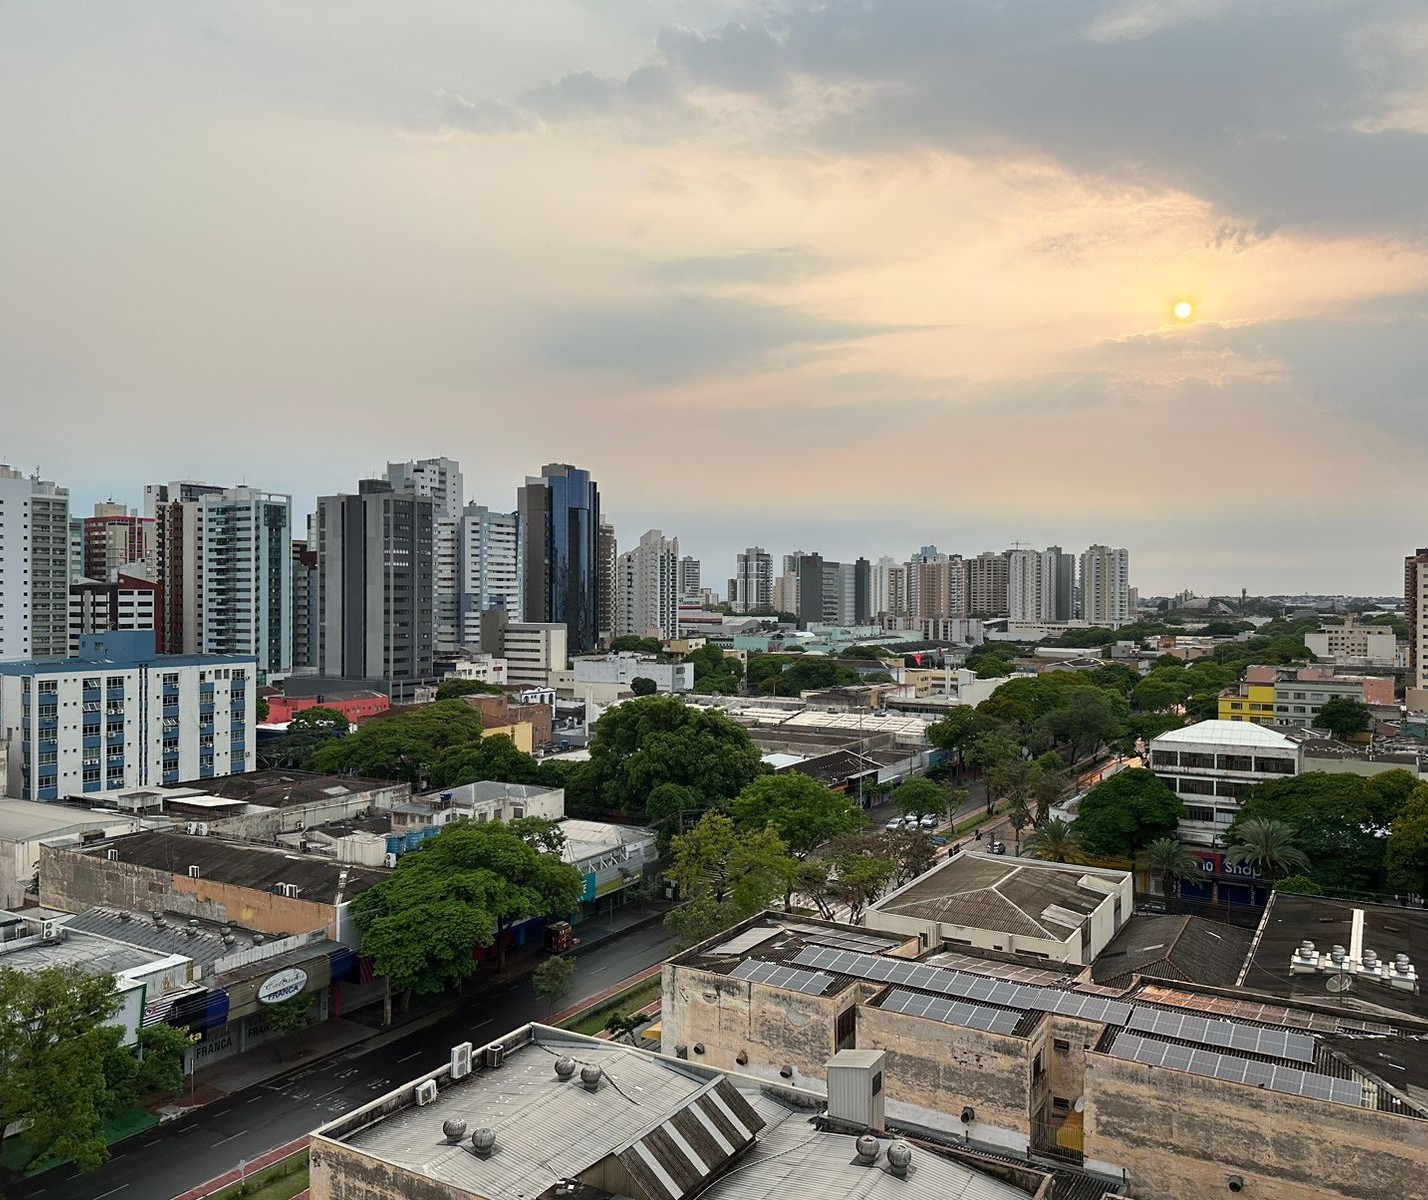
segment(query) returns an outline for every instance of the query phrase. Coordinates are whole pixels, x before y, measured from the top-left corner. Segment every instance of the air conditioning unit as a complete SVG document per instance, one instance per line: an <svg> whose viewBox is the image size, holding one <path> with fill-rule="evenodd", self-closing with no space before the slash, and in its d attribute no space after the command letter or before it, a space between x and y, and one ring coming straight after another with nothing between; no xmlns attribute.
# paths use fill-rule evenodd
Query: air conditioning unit
<svg viewBox="0 0 1428 1200"><path fill-rule="evenodd" d="M391 869L396 867L398 859L398 855L394 852L388 852L384 854L383 861L384 867Z"/></svg>
<svg viewBox="0 0 1428 1200"><path fill-rule="evenodd" d="M484 1063L487 1068L498 1068L502 1066L504 1060L505 1048L501 1043L492 1043L484 1048Z"/></svg>
<svg viewBox="0 0 1428 1200"><path fill-rule="evenodd" d="M195 835L198 833L199 827L198 823L193 821L186 822L186 833L190 835Z"/></svg>
<svg viewBox="0 0 1428 1200"><path fill-rule="evenodd" d="M200 836L208 836L209 832L209 825L205 822L198 822L196 825L196 833Z"/></svg>
<svg viewBox="0 0 1428 1200"><path fill-rule="evenodd" d="M416 1085L414 1092L416 1103L420 1106L425 1106L437 1100L438 1088L435 1080L425 1080Z"/></svg>
<svg viewBox="0 0 1428 1200"><path fill-rule="evenodd" d="M465 1042L452 1047L450 1055L450 1072L453 1079L463 1078L471 1073L472 1068L473 1050L472 1043Z"/></svg>
<svg viewBox="0 0 1428 1200"><path fill-rule="evenodd" d="M55 920L44 920L41 924L41 935L45 941L54 941L58 939L59 935L59 923Z"/></svg>

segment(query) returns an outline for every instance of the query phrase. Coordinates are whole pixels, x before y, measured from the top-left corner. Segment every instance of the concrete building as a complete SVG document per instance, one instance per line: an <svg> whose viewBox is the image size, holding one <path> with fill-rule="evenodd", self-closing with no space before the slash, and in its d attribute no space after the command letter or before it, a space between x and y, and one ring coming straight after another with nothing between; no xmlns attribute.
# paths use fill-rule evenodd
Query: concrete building
<svg viewBox="0 0 1428 1200"><path fill-rule="evenodd" d="M612 528L607 545L602 543L599 489L587 471L566 464L550 464L518 490L518 542L524 621L535 624L564 623L571 652L582 653L594 649L601 637L602 602L608 610L611 600L602 549L615 550Z"/></svg>
<svg viewBox="0 0 1428 1200"><path fill-rule="evenodd" d="M199 499L204 523L202 551L202 633L199 649L201 653L255 657L261 678L271 673L284 674L292 669L292 549L291 496L241 486Z"/></svg>
<svg viewBox="0 0 1428 1200"><path fill-rule="evenodd" d="M909 602L912 618L916 621L940 617L964 617L970 615L967 568L961 556L938 555L934 558L909 563Z"/></svg>
<svg viewBox="0 0 1428 1200"><path fill-rule="evenodd" d="M686 554L680 559L678 569L678 590L680 597L702 599L703 590L701 586L701 561Z"/></svg>
<svg viewBox="0 0 1428 1200"><path fill-rule="evenodd" d="M1151 742L1149 768L1185 802L1186 814L1180 823L1179 836L1188 843L1209 846L1222 845L1225 833L1238 815L1240 797L1256 784L1299 774L1303 736L1246 722L1216 720L1201 722L1156 736Z"/></svg>
<svg viewBox="0 0 1428 1200"><path fill-rule="evenodd" d="M778 613L797 614L799 601L799 578L797 572L785 571L773 580L771 592L772 598L772 606Z"/></svg>
<svg viewBox="0 0 1428 1200"><path fill-rule="evenodd" d="M1072 619L1075 568L1074 559L1055 545L1043 550L1016 549L1008 552L1008 596L1007 609L1010 620L1020 622L1043 622L1066 621Z"/></svg>
<svg viewBox="0 0 1428 1200"><path fill-rule="evenodd" d="M986 551L966 560L968 612L976 616L1001 616L1006 614L1008 609L1009 565L1006 553Z"/></svg>
<svg viewBox="0 0 1428 1200"><path fill-rule="evenodd" d="M155 652L151 633L119 632L83 637L78 658L0 663L0 731L9 748L8 794L17 798L51 801L117 787L140 787L188 778L208 778L252 769L255 764L256 662L249 656L162 656Z"/></svg>
<svg viewBox="0 0 1428 1200"><path fill-rule="evenodd" d="M387 464L383 477L398 494L426 496L432 498L435 511L440 516L454 521L462 518L464 506L464 479L458 462L447 457L435 457L418 460Z"/></svg>
<svg viewBox="0 0 1428 1200"><path fill-rule="evenodd" d="M508 681L508 665L505 659L481 652L461 651L447 677L451 679L466 680L497 685L505 685Z"/></svg>
<svg viewBox="0 0 1428 1200"><path fill-rule="evenodd" d="M868 928L909 938L921 937L925 945L947 944L1011 953L1033 954L1048 961L1088 965L1114 938L1134 910L1130 872L1018 859L965 851L869 906L862 923Z"/></svg>
<svg viewBox="0 0 1428 1200"><path fill-rule="evenodd" d="M882 556L869 569L869 607L873 618L891 618L895 620L905 620L908 616L908 604L907 583L909 568L906 564L899 564L889 556Z"/></svg>
<svg viewBox="0 0 1428 1200"><path fill-rule="evenodd" d="M518 518L515 513L494 512L484 506L471 503L463 511L459 533L460 613L459 639L462 645L472 647L480 645L481 614L491 609L500 609L515 617L522 611L517 545Z"/></svg>
<svg viewBox="0 0 1428 1200"><path fill-rule="evenodd" d="M1408 647L1408 662L1413 687L1421 691L1428 687L1428 549L1421 548L1404 560L1404 615L1409 628Z"/></svg>
<svg viewBox="0 0 1428 1200"><path fill-rule="evenodd" d="M406 697L413 687L434 680L434 548L434 501L431 497L396 493L387 481L361 480L357 493L318 497L316 523L318 557L317 652L318 674L329 677L378 681L398 700Z"/></svg>
<svg viewBox="0 0 1428 1200"><path fill-rule="evenodd" d="M755 610L763 610L773 606L773 556L760 546L751 546L736 556L736 574L731 581L729 601L735 612L745 613Z"/></svg>
<svg viewBox="0 0 1428 1200"><path fill-rule="evenodd" d="M682 569L677 538L666 538L661 530L649 530L639 540L636 546L617 558L615 635L664 639L678 636L680 601L684 594L681 585Z"/></svg>
<svg viewBox="0 0 1428 1200"><path fill-rule="evenodd" d="M130 513L127 506L110 501L95 504L93 516L81 519L83 543L83 569L79 574L88 579L107 581L118 571L134 563L143 563L150 573L156 568L154 519Z"/></svg>
<svg viewBox="0 0 1428 1200"><path fill-rule="evenodd" d="M29 891L37 870L41 845L79 845L93 840L137 831L143 827L146 817L133 812L75 807L66 805L8 798L0 800L0 904L6 909L19 909L28 898L37 899L37 893Z"/></svg>
<svg viewBox="0 0 1428 1200"><path fill-rule="evenodd" d="M1350 699L1372 706L1395 706L1395 681L1391 675L1340 674L1331 668L1314 666L1297 668L1250 666L1243 681L1220 694L1218 714L1221 720L1310 728L1325 703L1332 699Z"/></svg>
<svg viewBox="0 0 1428 1200"><path fill-rule="evenodd" d="M430 497L433 502L432 552L433 556L432 586L433 656L444 663L454 657L460 638L462 527L464 508L464 481L458 463L450 458L439 457L401 463L388 463L384 476L398 494Z"/></svg>
<svg viewBox="0 0 1428 1200"><path fill-rule="evenodd" d="M1081 554L1079 580L1081 603L1081 616L1091 627L1116 628L1133 620L1134 616L1130 603L1129 556L1127 549L1114 549L1101 545L1093 545Z"/></svg>
<svg viewBox="0 0 1428 1200"><path fill-rule="evenodd" d="M1369 665L1393 668L1399 661L1398 643L1394 630L1388 626L1362 624L1350 615L1342 625L1325 625L1318 630L1305 635L1305 645L1316 659L1328 661L1336 665Z"/></svg>
<svg viewBox="0 0 1428 1200"><path fill-rule="evenodd" d="M83 635L120 631L151 631L157 645L157 625L162 609L162 591L158 584L149 579L117 571L109 582L81 577L72 581L69 594L69 656L77 656L80 639Z"/></svg>
<svg viewBox="0 0 1428 1200"><path fill-rule="evenodd" d="M189 480L145 486L145 516L154 519L156 579L162 590L164 608L159 627L158 649L166 653L200 653L203 634L204 553L203 548L206 525L201 501L208 497L222 497L224 487Z"/></svg>
<svg viewBox="0 0 1428 1200"><path fill-rule="evenodd" d="M663 693L678 693L694 691L696 684L694 665L687 662L662 662L657 657L625 652L596 657L582 657L574 659L571 680L577 693L581 693L586 686L597 685L616 687L622 692L627 692L635 678L647 678L654 681L658 690Z"/></svg>
<svg viewBox="0 0 1428 1200"><path fill-rule="evenodd" d="M70 523L68 490L0 463L0 661L67 657L69 650Z"/></svg>
<svg viewBox="0 0 1428 1200"><path fill-rule="evenodd" d="M506 660L507 683L520 687L544 687L550 684L552 672L566 669L568 660L567 631L562 623L512 622L504 610L492 609L483 614L481 624L481 652Z"/></svg>
<svg viewBox="0 0 1428 1200"><path fill-rule="evenodd" d="M596 617L600 644L606 644L613 637L617 617L616 613L618 582L618 542L615 527L606 521L599 525L597 540L597 590Z"/></svg>
<svg viewBox="0 0 1428 1200"><path fill-rule="evenodd" d="M312 673L316 671L317 617L316 603L317 593L318 556L315 548L310 548L307 540L295 540L292 544L292 622L293 640L292 669L296 672Z"/></svg>

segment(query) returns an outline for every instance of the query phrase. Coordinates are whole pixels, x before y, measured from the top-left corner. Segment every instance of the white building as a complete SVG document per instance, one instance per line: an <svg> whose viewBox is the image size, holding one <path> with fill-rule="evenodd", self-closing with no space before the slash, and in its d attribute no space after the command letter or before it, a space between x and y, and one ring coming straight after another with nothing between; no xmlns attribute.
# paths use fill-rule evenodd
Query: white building
<svg viewBox="0 0 1428 1200"><path fill-rule="evenodd" d="M1240 796L1257 784L1298 774L1301 768L1304 737L1249 722L1210 720L1165 733L1151 740L1150 768L1169 788L1180 795L1187 810L1178 830L1182 841L1209 846L1221 845L1225 833L1238 815Z"/></svg>
<svg viewBox="0 0 1428 1200"><path fill-rule="evenodd" d="M873 617L905 617L909 612L907 587L908 565L899 563L889 556L883 556L871 565L869 576L869 608Z"/></svg>
<svg viewBox="0 0 1428 1200"><path fill-rule="evenodd" d="M643 535L635 547L618 557L615 626L615 635L666 639L678 636L681 591L679 546L677 538L666 538L660 530L650 530Z"/></svg>
<svg viewBox="0 0 1428 1200"><path fill-rule="evenodd" d="M736 572L730 584L730 602L735 612L748 612L754 609L764 609L773 606L773 557L761 547L753 546L738 554L736 560Z"/></svg>
<svg viewBox="0 0 1428 1200"><path fill-rule="evenodd" d="M1061 553L1054 549L1040 551L1025 549L1015 549L1008 554L1008 618L1013 621L1049 621L1057 619L1057 584L1061 569Z"/></svg>
<svg viewBox="0 0 1428 1200"><path fill-rule="evenodd" d="M1305 645L1316 659L1330 661L1340 665L1360 664L1391 667L1398 664L1399 653L1396 635L1392 627L1360 624L1350 616L1343 625L1328 625L1305 635Z"/></svg>
<svg viewBox="0 0 1428 1200"><path fill-rule="evenodd" d="M459 537L460 611L460 639L463 645L474 646L480 643L480 617L482 612L492 609L502 609L515 616L522 610L517 548L517 515L513 512L496 512L472 502L463 509Z"/></svg>
<svg viewBox="0 0 1428 1200"><path fill-rule="evenodd" d="M8 909L20 908L25 902L25 893L37 870L41 844L60 846L79 845L92 838L118 836L145 828L146 820L139 813L114 809L89 809L10 798L0 799L0 907Z"/></svg>
<svg viewBox="0 0 1428 1200"><path fill-rule="evenodd" d="M293 637L291 496L241 486L199 500L203 516L202 636L200 653L254 656L261 672L283 674L291 671Z"/></svg>
<svg viewBox="0 0 1428 1200"><path fill-rule="evenodd" d="M433 571L432 575L433 653L437 659L448 659L455 654L460 635L461 559L460 541L464 502L462 473L457 462L444 457L388 464L384 476L398 494L428 496L433 499Z"/></svg>
<svg viewBox="0 0 1428 1200"><path fill-rule="evenodd" d="M448 789L441 794L442 801L449 799L453 813L458 817L477 822L501 821L529 818L558 821L565 817L565 796L564 789L499 782L481 781Z"/></svg>
<svg viewBox="0 0 1428 1200"><path fill-rule="evenodd" d="M505 685L508 681L508 665L506 660L486 653L463 652L459 653L447 678L498 685Z"/></svg>
<svg viewBox="0 0 1428 1200"><path fill-rule="evenodd" d="M1114 629L1135 619L1130 600L1128 551L1122 548L1114 549L1101 545L1093 545L1080 555L1080 582L1082 617L1091 626Z"/></svg>
<svg viewBox="0 0 1428 1200"><path fill-rule="evenodd" d="M68 654L70 551L69 494L65 488L0 464L0 659L65 658Z"/></svg>
<svg viewBox="0 0 1428 1200"><path fill-rule="evenodd" d="M621 653L603 656L578 658L574 660L572 678L577 693L586 685L613 685L627 691L635 678L646 678L654 681L659 692L666 693L688 692L694 690L695 678L694 666L690 663L662 662L653 657L629 653Z"/></svg>
<svg viewBox="0 0 1428 1200"><path fill-rule="evenodd" d="M553 672L565 669L567 664L567 629L563 623L522 622L509 621L504 610L490 610L482 622L482 651L505 659L507 666L507 683L520 687L546 687L551 685Z"/></svg>
<svg viewBox="0 0 1428 1200"><path fill-rule="evenodd" d="M7 794L19 798L49 801L115 788L136 788L249 771L255 768L256 661L252 656L157 655L151 633L119 632L82 637L78 659L0 663L0 734L9 745Z"/></svg>

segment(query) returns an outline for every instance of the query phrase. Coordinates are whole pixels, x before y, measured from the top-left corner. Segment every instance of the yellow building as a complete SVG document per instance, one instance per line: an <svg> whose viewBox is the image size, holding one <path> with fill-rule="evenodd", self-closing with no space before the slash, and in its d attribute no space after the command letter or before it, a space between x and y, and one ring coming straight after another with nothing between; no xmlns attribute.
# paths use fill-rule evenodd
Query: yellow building
<svg viewBox="0 0 1428 1200"><path fill-rule="evenodd" d="M1229 721L1246 721L1267 726L1275 723L1275 683L1256 683L1242 682L1237 687L1220 692L1218 707L1218 719Z"/></svg>

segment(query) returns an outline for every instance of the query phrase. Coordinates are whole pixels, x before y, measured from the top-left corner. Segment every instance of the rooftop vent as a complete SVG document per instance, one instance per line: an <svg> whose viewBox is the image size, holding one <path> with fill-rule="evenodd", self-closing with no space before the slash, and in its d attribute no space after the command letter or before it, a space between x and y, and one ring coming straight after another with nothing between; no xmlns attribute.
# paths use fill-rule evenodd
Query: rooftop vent
<svg viewBox="0 0 1428 1200"><path fill-rule="evenodd" d="M904 1142L898 1141L889 1145L886 1154L889 1170L894 1176L905 1177L907 1173L911 1162L912 1154L911 1148Z"/></svg>
<svg viewBox="0 0 1428 1200"><path fill-rule="evenodd" d="M599 1065L587 1064L581 1068L580 1074L582 1085L587 1091L594 1092L598 1090L603 1073Z"/></svg>
<svg viewBox="0 0 1428 1200"><path fill-rule="evenodd" d="M188 922L188 926L192 929L197 930L200 925L200 921L195 918L191 918Z"/></svg>
<svg viewBox="0 0 1428 1200"><path fill-rule="evenodd" d="M121 910L118 914L118 919L122 922L127 922L131 920L132 916L131 912L127 910Z"/></svg>
<svg viewBox="0 0 1428 1200"><path fill-rule="evenodd" d="M554 1066L556 1077L562 1081L567 1081L574 1077L576 1066L575 1060L569 1056L561 1056L555 1060Z"/></svg>
<svg viewBox="0 0 1428 1200"><path fill-rule="evenodd" d="M483 1158L489 1157L494 1151L496 1144L496 1135L494 1129L488 1126L482 1126L473 1131L470 1136L471 1145L475 1154Z"/></svg>
<svg viewBox="0 0 1428 1200"><path fill-rule="evenodd" d="M252 936L252 940L255 945L261 945L265 939L264 935L260 932L255 932Z"/></svg>
<svg viewBox="0 0 1428 1200"><path fill-rule="evenodd" d="M189 865L188 870L188 876L192 878L199 878L201 873L199 865Z"/></svg>
<svg viewBox="0 0 1428 1200"><path fill-rule="evenodd" d="M878 1139L869 1134L863 1134L856 1139L855 1146L858 1162L862 1165L872 1165L878 1157L881 1148Z"/></svg>
<svg viewBox="0 0 1428 1200"><path fill-rule="evenodd" d="M449 1144L457 1144L466 1136L467 1124L465 1120L458 1118L452 1118L444 1121L442 1127L443 1134Z"/></svg>
<svg viewBox="0 0 1428 1200"><path fill-rule="evenodd" d="M119 853L117 849L111 849L106 849L106 859L109 861L119 861Z"/></svg>
<svg viewBox="0 0 1428 1200"><path fill-rule="evenodd" d="M232 945L236 940L235 936L231 933L224 933L222 936L222 940L225 945Z"/></svg>

